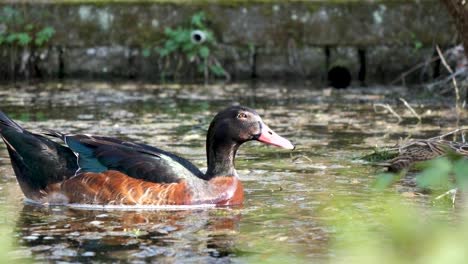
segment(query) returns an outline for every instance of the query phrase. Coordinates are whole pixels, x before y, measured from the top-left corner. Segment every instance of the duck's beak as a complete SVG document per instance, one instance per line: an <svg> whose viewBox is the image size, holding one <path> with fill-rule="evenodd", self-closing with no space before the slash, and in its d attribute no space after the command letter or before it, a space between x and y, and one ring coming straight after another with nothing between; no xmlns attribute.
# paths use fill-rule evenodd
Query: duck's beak
<svg viewBox="0 0 468 264"><path fill-rule="evenodd" d="M257 140L268 144L280 147L291 150L295 148L293 144L288 140L282 137L277 134L265 124L266 123L261 122L261 133Z"/></svg>

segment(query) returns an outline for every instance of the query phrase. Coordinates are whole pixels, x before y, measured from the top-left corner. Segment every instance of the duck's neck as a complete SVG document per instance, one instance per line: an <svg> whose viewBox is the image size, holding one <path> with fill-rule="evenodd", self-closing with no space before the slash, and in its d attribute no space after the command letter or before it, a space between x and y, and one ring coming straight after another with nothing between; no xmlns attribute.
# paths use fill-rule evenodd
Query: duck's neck
<svg viewBox="0 0 468 264"><path fill-rule="evenodd" d="M218 136L209 134L207 141L207 160L208 166L207 170L206 175L207 180L220 176L230 176L237 177L237 173L235 169L235 156L240 145L240 144L231 140L225 140L227 139Z"/></svg>

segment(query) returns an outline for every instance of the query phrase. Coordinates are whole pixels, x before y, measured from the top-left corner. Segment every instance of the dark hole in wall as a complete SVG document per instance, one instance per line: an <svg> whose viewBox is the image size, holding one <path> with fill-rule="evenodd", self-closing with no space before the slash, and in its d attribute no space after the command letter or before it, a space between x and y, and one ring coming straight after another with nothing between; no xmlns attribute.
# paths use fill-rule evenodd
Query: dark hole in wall
<svg viewBox="0 0 468 264"><path fill-rule="evenodd" d="M351 74L349 70L346 67L342 66L333 66L328 72L328 82L330 86L340 89L345 88L349 86L351 82Z"/></svg>

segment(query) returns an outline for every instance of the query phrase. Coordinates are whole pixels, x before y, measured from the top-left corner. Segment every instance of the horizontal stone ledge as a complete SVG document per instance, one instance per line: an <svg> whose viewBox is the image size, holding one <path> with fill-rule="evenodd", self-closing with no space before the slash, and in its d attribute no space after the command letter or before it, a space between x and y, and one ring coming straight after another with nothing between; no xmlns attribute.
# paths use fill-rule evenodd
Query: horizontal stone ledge
<svg viewBox="0 0 468 264"><path fill-rule="evenodd" d="M452 42L455 30L445 9L437 0L422 1L296 1L284 3L280 1L204 1L197 3L189 1L145 1L136 3L123 1L72 1L73 5L68 1L45 1L42 5L31 1L21 4L10 3L37 23L53 27L57 32L52 41L57 44L70 44L83 46L128 45L144 46L161 44L164 28L179 26L187 22L194 13L204 11L208 19L209 26L214 32L219 42L234 45L252 45L286 47L291 39L299 45L386 45L390 44L405 45L416 42L428 45L434 43L446 44Z"/></svg>

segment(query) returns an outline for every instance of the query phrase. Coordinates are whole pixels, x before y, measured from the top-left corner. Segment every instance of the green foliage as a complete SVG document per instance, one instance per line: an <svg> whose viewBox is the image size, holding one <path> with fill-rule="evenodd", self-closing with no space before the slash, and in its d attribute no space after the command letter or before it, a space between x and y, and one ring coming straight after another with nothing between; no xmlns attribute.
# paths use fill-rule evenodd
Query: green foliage
<svg viewBox="0 0 468 264"><path fill-rule="evenodd" d="M49 26L47 26L43 28L43 29L36 33L35 43L37 46L41 46L45 43L50 39L52 38L55 33L55 29Z"/></svg>
<svg viewBox="0 0 468 264"><path fill-rule="evenodd" d="M18 33L12 33L8 35L7 36L5 40L7 41L4 41L8 44L14 44L15 42L19 45L21 46L25 46L29 44L31 42L31 38L29 35L29 34L22 32Z"/></svg>
<svg viewBox="0 0 468 264"><path fill-rule="evenodd" d="M210 70L215 74L213 75L219 76L223 76L225 73L225 71L223 67L217 64L213 64L215 65L210 65Z"/></svg>
<svg viewBox="0 0 468 264"><path fill-rule="evenodd" d="M174 29L170 28L165 28L164 34L166 37L162 47L156 48L162 58L167 57L173 54L179 53L184 54L187 60L191 62L195 62L197 65L197 70L201 73L207 70L215 76L225 76L226 73L223 67L214 59L212 50L215 48L216 42L213 32L206 26L205 22L206 20L205 13L200 12L193 15L190 20L190 25L187 27L182 27L180 26ZM195 30L203 31L206 35L205 41L201 43L194 43L191 38L191 33ZM150 56L151 50L143 50L143 56Z"/></svg>
<svg viewBox="0 0 468 264"><path fill-rule="evenodd" d="M151 54L151 48L145 47L142 52L143 57L145 57L145 58L150 56Z"/></svg>
<svg viewBox="0 0 468 264"><path fill-rule="evenodd" d="M27 19L16 9L10 6L4 6L0 11L0 25L2 29L0 32L0 45L8 45L24 47L32 44L38 47L42 46L50 40L55 34L55 28L48 26L42 26Z"/></svg>
<svg viewBox="0 0 468 264"><path fill-rule="evenodd" d="M411 33L411 38L413 42L414 48L415 51L420 50L422 47L423 49L423 43L418 39L417 39L415 34L413 33Z"/></svg>
<svg viewBox="0 0 468 264"><path fill-rule="evenodd" d="M446 157L442 157L429 161L427 164L427 168L422 171L418 176L417 174L416 181L419 186L425 188L437 188L441 187L450 188L450 177L452 172L453 166L452 162Z"/></svg>
<svg viewBox="0 0 468 264"><path fill-rule="evenodd" d="M452 170L455 177L455 182L456 180L457 185L465 191L468 189L468 161L464 159L458 159L453 165Z"/></svg>
<svg viewBox="0 0 468 264"><path fill-rule="evenodd" d="M203 12L199 12L199 13L194 14L191 19L191 23L192 25L201 29L201 28L205 28L204 23L205 18L205 14Z"/></svg>
<svg viewBox="0 0 468 264"><path fill-rule="evenodd" d="M333 213L328 218L335 233L331 243L336 253L335 263L358 263L362 264L375 263L464 263L468 257L468 252L466 248L466 234L468 234L468 219L466 215L461 217L460 221L451 221L452 216L442 215L437 212L437 208L421 208L404 199L396 194L389 194L377 199L371 197L357 206L350 202L341 200L330 206L334 210L328 210Z"/></svg>
<svg viewBox="0 0 468 264"><path fill-rule="evenodd" d="M382 190L383 190L395 182L399 179L400 179L400 175L393 173L381 173L383 174L379 174L376 179L374 184L374 188L381 191Z"/></svg>

